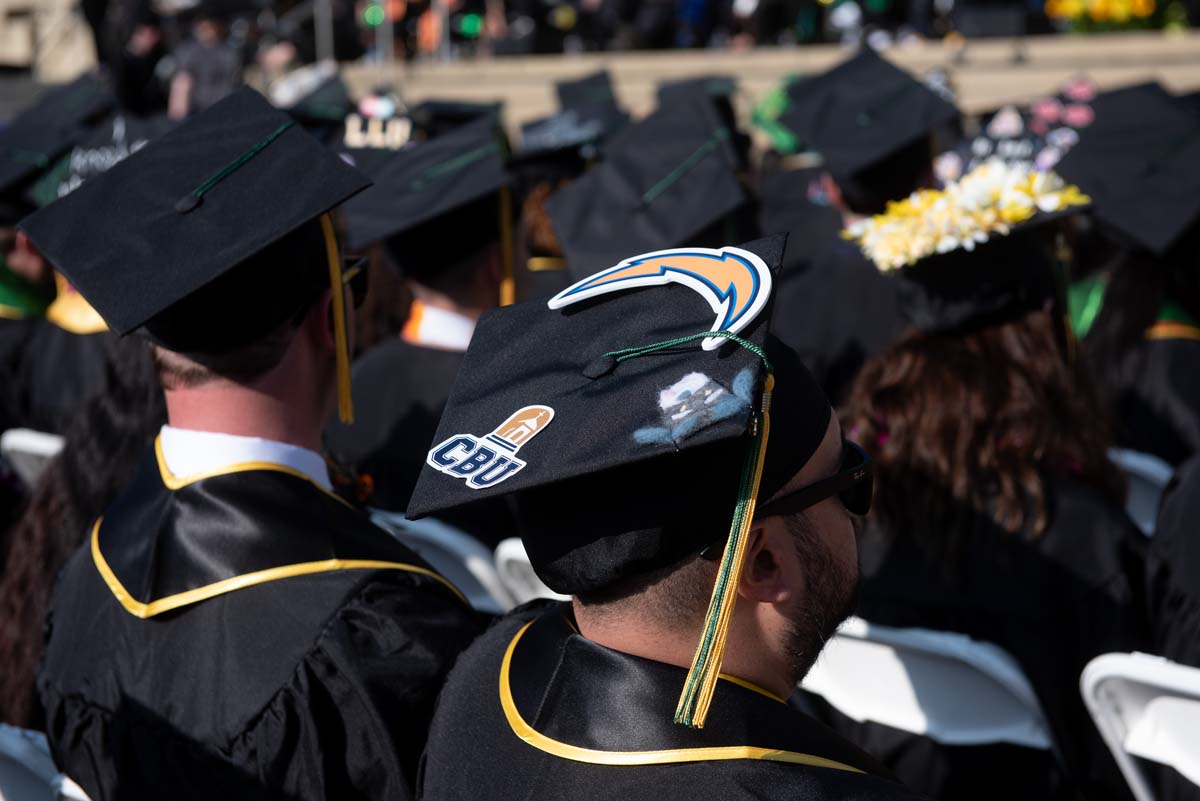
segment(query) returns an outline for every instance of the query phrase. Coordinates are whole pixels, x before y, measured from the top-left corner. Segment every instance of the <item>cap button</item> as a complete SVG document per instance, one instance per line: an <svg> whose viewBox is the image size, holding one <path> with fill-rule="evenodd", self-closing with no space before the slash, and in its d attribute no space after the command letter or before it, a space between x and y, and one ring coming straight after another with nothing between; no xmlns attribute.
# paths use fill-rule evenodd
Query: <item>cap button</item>
<svg viewBox="0 0 1200 801"><path fill-rule="evenodd" d="M202 197L190 193L184 196L176 203L174 208L177 213L184 214L191 212L201 204Z"/></svg>
<svg viewBox="0 0 1200 801"><path fill-rule="evenodd" d="M586 366L582 372L583 376L592 379L597 379L607 375L614 371L618 363L615 357L606 354L595 359Z"/></svg>

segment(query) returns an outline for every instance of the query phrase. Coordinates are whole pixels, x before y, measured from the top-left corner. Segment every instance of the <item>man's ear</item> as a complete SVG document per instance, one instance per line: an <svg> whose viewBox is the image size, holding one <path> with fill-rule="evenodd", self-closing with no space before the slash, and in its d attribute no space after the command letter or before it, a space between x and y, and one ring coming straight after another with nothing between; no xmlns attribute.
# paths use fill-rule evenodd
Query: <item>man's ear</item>
<svg viewBox="0 0 1200 801"><path fill-rule="evenodd" d="M334 331L333 294L331 289L325 289L318 301L313 304L305 318L304 325L309 335L320 349L334 352L336 348L336 340Z"/></svg>
<svg viewBox="0 0 1200 801"><path fill-rule="evenodd" d="M796 555L792 538L778 517L754 521L749 533L739 590L740 596L753 602L776 604L789 602L797 591L795 572Z"/></svg>

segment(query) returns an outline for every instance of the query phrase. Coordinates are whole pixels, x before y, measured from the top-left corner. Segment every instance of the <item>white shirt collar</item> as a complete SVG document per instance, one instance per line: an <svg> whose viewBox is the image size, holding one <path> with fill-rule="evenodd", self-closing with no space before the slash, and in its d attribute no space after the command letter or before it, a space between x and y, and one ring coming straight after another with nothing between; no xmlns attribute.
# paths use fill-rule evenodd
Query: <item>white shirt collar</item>
<svg viewBox="0 0 1200 801"><path fill-rule="evenodd" d="M406 339L413 343L450 351L465 352L473 335L476 324L475 320L457 312L428 305L419 301L414 301L410 311L410 315L403 332Z"/></svg>
<svg viewBox="0 0 1200 801"><path fill-rule="evenodd" d="M201 474L219 472L235 464L249 462L263 462L288 468L301 473L323 489L331 492L332 486L325 461L319 454L308 449L268 439L178 428L164 425L160 433L161 450L167 469L176 476L182 479Z"/></svg>

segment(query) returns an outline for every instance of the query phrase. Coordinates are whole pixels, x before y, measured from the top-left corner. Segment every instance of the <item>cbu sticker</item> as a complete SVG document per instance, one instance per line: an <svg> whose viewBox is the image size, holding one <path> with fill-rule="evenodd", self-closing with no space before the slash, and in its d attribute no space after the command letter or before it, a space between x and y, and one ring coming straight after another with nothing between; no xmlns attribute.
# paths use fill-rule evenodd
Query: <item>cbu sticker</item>
<svg viewBox="0 0 1200 801"><path fill-rule="evenodd" d="M463 480L470 489L485 489L495 486L513 476L526 466L526 462L516 457L517 452L551 422L555 413L551 407L539 405L525 406L513 414L491 433L482 437L464 434L452 436L428 452L427 464L445 474Z"/></svg>
<svg viewBox="0 0 1200 801"><path fill-rule="evenodd" d="M689 287L704 297L717 317L711 331L726 331L736 334L750 324L766 305L772 289L772 276L766 263L754 253L735 247L717 248L682 248L652 252L628 259L613 267L595 274L563 290L548 301L549 309L559 309L594 296L630 289L676 283ZM707 337L702 344L703 350L715 350L725 342L721 337Z"/></svg>

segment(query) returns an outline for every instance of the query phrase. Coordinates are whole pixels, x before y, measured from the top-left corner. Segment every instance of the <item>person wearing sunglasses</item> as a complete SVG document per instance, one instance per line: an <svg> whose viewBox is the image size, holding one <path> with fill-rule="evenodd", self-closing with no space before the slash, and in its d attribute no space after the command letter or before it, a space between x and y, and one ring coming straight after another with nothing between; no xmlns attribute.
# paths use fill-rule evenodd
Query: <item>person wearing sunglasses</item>
<svg viewBox="0 0 1200 801"><path fill-rule="evenodd" d="M1032 686L1048 726L1054 750L1001 743L947 745L879 725L834 717L838 730L889 755L888 763L914 788L936 798L1125 798L1124 782L1081 700L1079 676L1090 659L1102 653L1146 648L1141 550L1145 539L1123 513L1123 479L1107 458L1111 432L1068 330L1064 305L1065 251L1058 235L1064 216L1085 207L1086 198L1056 175L990 161L941 192L926 192L851 232L902 295L912 330L865 366L843 411L843 423L873 455L877 468L876 504L859 541L864 581L858 615L873 623L960 633L1001 648L1013 658Z"/></svg>
<svg viewBox="0 0 1200 801"><path fill-rule="evenodd" d="M456 655L479 633L474 614L460 593L418 557L332 491L326 464L318 452L324 423L334 413L352 420L349 370L357 276L344 259L330 212L370 182L253 91L245 88L197 115L115 167L21 223L32 242L63 272L119 335L145 336L157 366L168 419L115 500L79 534L87 540L65 565L51 605L49 633L38 684L55 762L93 798L409 798L412 793L434 698Z"/></svg>
<svg viewBox="0 0 1200 801"><path fill-rule="evenodd" d="M712 307L696 295L698 283L634 284L622 292L609 276L601 293L574 303L574 285L549 302L530 302L495 311L482 319L429 453L407 514L420 516L489 498L506 498L514 508L531 565L548 587L571 600L530 604L503 619L461 656L440 698L427 748L421 792L429 801L536 799L894 799L914 797L874 760L788 704L788 699L832 633L853 607L857 583L856 518L869 510L873 470L862 449L846 440L822 390L794 353L768 333L769 302L736 330L713 331ZM738 286L767 293L782 260L786 238L781 235L714 252L686 248L627 259L623 264L642 265L648 257L690 266L689 276L754 268L756 278Z"/></svg>

